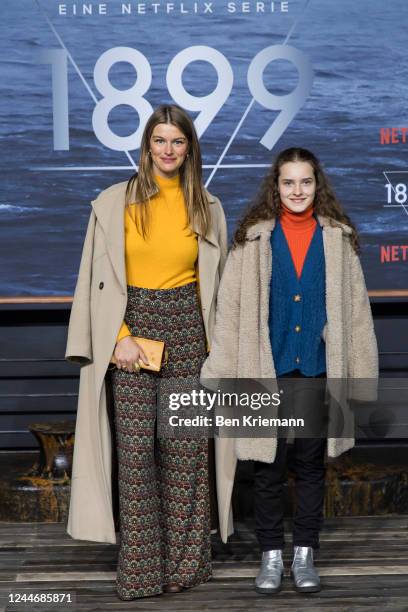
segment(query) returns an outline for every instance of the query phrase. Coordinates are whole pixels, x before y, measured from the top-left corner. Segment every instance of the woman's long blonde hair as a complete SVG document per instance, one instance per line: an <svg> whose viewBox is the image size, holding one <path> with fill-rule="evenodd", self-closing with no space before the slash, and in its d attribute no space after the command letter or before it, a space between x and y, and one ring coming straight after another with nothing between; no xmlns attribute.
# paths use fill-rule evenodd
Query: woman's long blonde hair
<svg viewBox="0 0 408 612"><path fill-rule="evenodd" d="M137 202L139 209L135 219L138 230L145 239L148 235L150 216L149 202L152 197L159 193L159 188L154 178L153 163L149 153L151 136L155 127L159 124L171 124L178 128L188 140L188 154L179 171L180 179L186 205L189 227L195 227L202 235L206 235L210 226L210 215L208 199L202 184L202 161L199 142L193 122L187 113L180 107L176 105L161 105L151 115L146 125L142 138L139 163L139 171L129 179L126 191L126 205ZM132 197L132 192L136 193Z"/></svg>

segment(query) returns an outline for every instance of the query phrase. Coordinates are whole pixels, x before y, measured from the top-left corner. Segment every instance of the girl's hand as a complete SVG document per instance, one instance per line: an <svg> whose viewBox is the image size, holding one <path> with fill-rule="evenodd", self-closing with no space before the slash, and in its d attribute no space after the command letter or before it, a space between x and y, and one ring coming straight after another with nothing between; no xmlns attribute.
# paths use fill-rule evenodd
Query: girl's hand
<svg viewBox="0 0 408 612"><path fill-rule="evenodd" d="M116 360L116 367L119 369L123 369L129 372L135 372L134 363L139 364L140 359L145 365L149 365L148 360L143 350L138 343L134 341L131 336L126 336L117 343L114 352L114 356Z"/></svg>

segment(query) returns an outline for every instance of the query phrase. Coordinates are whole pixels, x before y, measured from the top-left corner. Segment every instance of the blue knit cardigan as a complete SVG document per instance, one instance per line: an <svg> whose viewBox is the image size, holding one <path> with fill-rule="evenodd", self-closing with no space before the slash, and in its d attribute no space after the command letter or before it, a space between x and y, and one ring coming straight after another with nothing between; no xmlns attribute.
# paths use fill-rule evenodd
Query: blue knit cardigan
<svg viewBox="0 0 408 612"><path fill-rule="evenodd" d="M269 326L272 351L277 376L297 370L306 376L316 376L326 371L325 344L322 338L322 331L327 319L325 297L325 264L322 231L317 223L304 263L300 280L297 276L288 244L280 223L278 220L271 236L272 258L272 277L270 287L269 312Z"/></svg>

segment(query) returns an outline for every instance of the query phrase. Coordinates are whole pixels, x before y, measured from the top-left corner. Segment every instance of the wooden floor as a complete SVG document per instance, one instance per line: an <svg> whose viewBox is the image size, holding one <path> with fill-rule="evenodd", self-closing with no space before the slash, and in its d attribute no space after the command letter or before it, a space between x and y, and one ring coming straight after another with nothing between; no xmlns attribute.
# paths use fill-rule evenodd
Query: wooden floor
<svg viewBox="0 0 408 612"><path fill-rule="evenodd" d="M290 577L285 577L282 590L278 595L266 596L258 595L252 587L259 563L259 553L253 530L247 525L240 525L228 545L224 545L214 536L214 576L211 582L176 595L165 595L127 602L120 601L116 596L114 584L118 546L75 541L66 534L62 524L0 523L0 610L71 610L75 612L113 610L164 611L202 611L206 610L251 611L270 610L274 612L293 610L342 612L379 611L408 612L408 515L388 517L362 517L327 520L321 536L321 548L316 560L322 580L322 590L319 594L300 595L295 592ZM32 604L24 607L7 605L9 593L39 593L71 593L75 603L50 607ZM289 569L291 545L288 540L285 555L285 567Z"/></svg>

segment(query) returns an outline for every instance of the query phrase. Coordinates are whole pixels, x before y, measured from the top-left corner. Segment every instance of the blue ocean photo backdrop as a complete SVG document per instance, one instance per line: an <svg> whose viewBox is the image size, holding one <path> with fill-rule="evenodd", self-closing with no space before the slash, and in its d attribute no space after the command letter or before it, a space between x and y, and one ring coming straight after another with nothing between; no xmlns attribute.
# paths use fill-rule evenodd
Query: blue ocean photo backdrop
<svg viewBox="0 0 408 612"><path fill-rule="evenodd" d="M380 144L380 128L407 127L408 56L406 30L408 6L405 0L341 0L293 0L283 3L264 2L265 12L256 12L256 2L212 2L213 12L205 12L205 2L175 2L169 13L163 1L155 13L151 3L133 3L105 2L106 14L98 14L100 3L60 2L53 0L1 0L0 57L3 91L0 101L1 183L0 215L1 249L0 296L69 296L73 293L91 200L106 186L128 179L138 161L138 150L119 151L106 146L95 134L92 119L93 109L102 96L94 81L94 65L105 52L119 46L138 50L146 58L151 70L151 83L143 96L152 107L172 100L165 77L170 63L182 50L198 46L210 47L224 56L232 70L232 88L228 67L222 72L220 99L231 90L201 136L205 182L211 177L208 187L224 204L230 234L254 195L274 155L285 147L298 145L312 149L321 159L342 203L361 233L363 266L369 290L407 290L408 276L401 246L407 245L408 209L403 193L408 183L407 142ZM249 65L263 48L284 44L299 51L314 71L309 92L270 151L260 142L271 125L278 120L280 111L253 101L247 78ZM302 77L293 62L281 57L264 66L262 82L266 90L278 96L291 95ZM211 93L217 87L217 72L206 60L190 62L182 73L182 88L197 100ZM140 115L119 96L107 119L112 132L123 137L137 130ZM126 90L136 82L136 69L126 61L118 61L109 69L108 80L116 90ZM67 92L53 101L53 90L67 69ZM394 247L394 261L381 261L381 247ZM52 49L62 62L54 68L43 60ZM69 148L55 150L54 137L68 143ZM92 5L92 14L82 15L83 5ZM195 118L200 111L188 109ZM132 12L123 14L123 4Z"/></svg>

